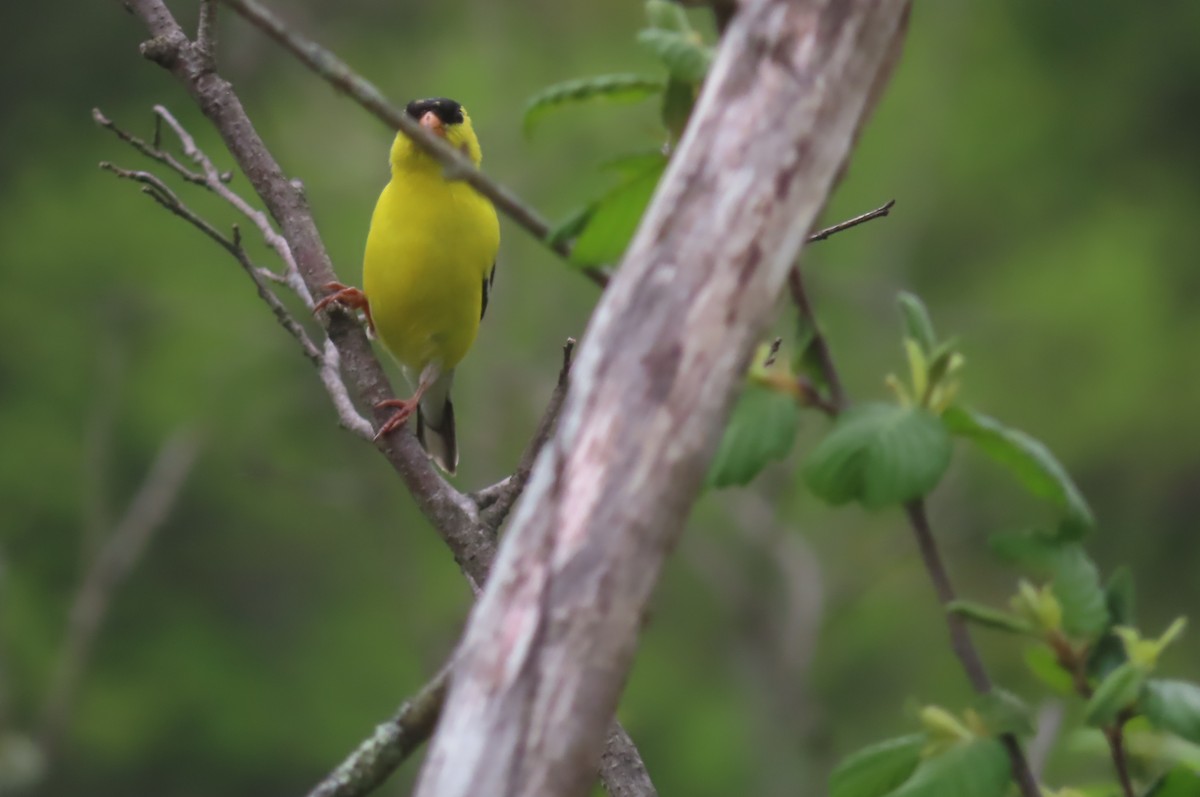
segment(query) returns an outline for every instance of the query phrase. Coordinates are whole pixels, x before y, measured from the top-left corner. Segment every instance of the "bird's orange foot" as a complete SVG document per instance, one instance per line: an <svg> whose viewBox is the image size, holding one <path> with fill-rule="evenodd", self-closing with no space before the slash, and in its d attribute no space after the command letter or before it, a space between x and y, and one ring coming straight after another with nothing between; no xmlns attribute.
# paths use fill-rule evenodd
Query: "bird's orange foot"
<svg viewBox="0 0 1200 797"><path fill-rule="evenodd" d="M364 292L357 288L344 285L338 282L331 282L322 287L331 292L314 305L313 312L317 313L335 303L339 304L351 309L363 311L366 318L369 330L374 334L375 328L368 300Z"/></svg>
<svg viewBox="0 0 1200 797"><path fill-rule="evenodd" d="M397 429L402 427L416 410L418 405L419 397L415 396L409 399L391 399L380 402L375 405L375 409L395 408L396 412L381 426L373 439L377 440L386 436Z"/></svg>

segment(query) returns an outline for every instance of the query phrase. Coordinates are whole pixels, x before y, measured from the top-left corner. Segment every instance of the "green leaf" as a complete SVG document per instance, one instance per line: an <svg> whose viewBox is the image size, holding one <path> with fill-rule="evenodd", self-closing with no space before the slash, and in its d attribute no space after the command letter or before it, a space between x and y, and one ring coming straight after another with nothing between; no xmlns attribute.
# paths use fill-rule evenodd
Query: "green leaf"
<svg viewBox="0 0 1200 797"><path fill-rule="evenodd" d="M1200 773L1200 746L1172 733L1155 730L1145 718L1136 717L1124 727L1126 747L1132 757L1139 759L1164 763L1170 766L1182 765Z"/></svg>
<svg viewBox="0 0 1200 797"><path fill-rule="evenodd" d="M634 179L656 170L661 172L665 164L665 157L661 148L656 148L629 153L612 158L600 164L598 169L603 172L617 174L622 181Z"/></svg>
<svg viewBox="0 0 1200 797"><path fill-rule="evenodd" d="M1101 634L1109 626L1109 618L1104 591L1101 587L1097 568L1079 544L1073 543L1060 547L1052 563L1053 575L1052 588L1062 607L1064 629L1071 635L1091 639Z"/></svg>
<svg viewBox="0 0 1200 797"><path fill-rule="evenodd" d="M1087 662L1087 672L1089 676L1098 680L1102 679L1126 661L1127 657L1124 644L1118 636L1112 632L1112 626L1131 626L1135 623L1134 600L1134 587L1131 571L1124 565L1114 571L1105 587L1105 602L1109 617L1108 630L1089 651Z"/></svg>
<svg viewBox="0 0 1200 797"><path fill-rule="evenodd" d="M662 97L661 116L664 125L671 135L672 140L677 141L681 138L689 120L697 95L697 85L686 81L672 78L668 82Z"/></svg>
<svg viewBox="0 0 1200 797"><path fill-rule="evenodd" d="M1024 655L1025 662L1032 674L1043 684L1057 694L1068 696L1074 694L1074 685L1072 677L1067 671L1062 668L1052 650L1044 645L1038 645L1027 648Z"/></svg>
<svg viewBox="0 0 1200 797"><path fill-rule="evenodd" d="M981 738L953 746L944 752L921 763L911 777L897 789L890 793L889 797L1003 797L1011 780L1009 760L1002 743L992 738Z"/></svg>
<svg viewBox="0 0 1200 797"><path fill-rule="evenodd" d="M666 164L666 159L660 157L658 162L615 188L597 202L591 217L577 239L570 258L572 262L581 265L598 265L618 261L627 247L654 192Z"/></svg>
<svg viewBox="0 0 1200 797"><path fill-rule="evenodd" d="M1022 618L1008 612L995 609L986 605L967 600L958 599L946 605L947 610L967 620L987 628L1020 634L1030 634L1033 630L1032 626Z"/></svg>
<svg viewBox="0 0 1200 797"><path fill-rule="evenodd" d="M1151 679L1146 684L1140 699L1140 708L1149 721L1157 727L1175 734L1191 742L1200 744L1200 686L1186 681L1155 679Z"/></svg>
<svg viewBox="0 0 1200 797"><path fill-rule="evenodd" d="M1046 570L1052 569L1052 563L1059 550L1059 543L1053 538L1039 531L1024 530L1015 532L1001 532L990 535L988 540L989 546L998 557L1010 563Z"/></svg>
<svg viewBox="0 0 1200 797"><path fill-rule="evenodd" d="M1122 710L1130 706L1137 698L1147 677L1145 671L1131 663L1125 663L1109 674L1099 685L1089 700L1085 709L1085 721L1090 725L1099 727L1111 723Z"/></svg>
<svg viewBox="0 0 1200 797"><path fill-rule="evenodd" d="M921 409L878 403L857 405L840 415L832 429L810 454L804 472L805 481L816 495L831 504L839 505L855 499L871 510L902 503L924 496L935 487L948 467L952 451L951 439L937 417Z"/></svg>
<svg viewBox="0 0 1200 797"><path fill-rule="evenodd" d="M667 83L659 77L634 74L611 74L570 80L549 86L528 99L524 113L524 132L529 135L538 120L551 110L570 104L576 104L598 100L623 103L637 102L660 93Z"/></svg>
<svg viewBox="0 0 1200 797"><path fill-rule="evenodd" d="M836 766L830 776L829 797L883 797L910 777L920 762L920 752L925 740L924 734L913 734L884 741L860 750L844 759Z"/></svg>
<svg viewBox="0 0 1200 797"><path fill-rule="evenodd" d="M1119 637L1111 633L1106 633L1090 649L1086 664L1086 671L1088 676L1098 680L1102 680L1128 660L1124 644Z"/></svg>
<svg viewBox="0 0 1200 797"><path fill-rule="evenodd" d="M546 240L549 245L554 246L567 242L576 237L586 226L590 220L595 210L595 204L590 204L574 211L565 218L547 234Z"/></svg>
<svg viewBox="0 0 1200 797"><path fill-rule="evenodd" d="M1105 587L1105 599L1112 625L1133 625L1135 621L1135 596L1132 572L1127 566L1123 565L1113 571Z"/></svg>
<svg viewBox="0 0 1200 797"><path fill-rule="evenodd" d="M743 391L735 407L709 471L707 482L710 487L722 487L747 484L771 461L785 458L790 451L798 430L799 408L791 395L751 383Z"/></svg>
<svg viewBox="0 0 1200 797"><path fill-rule="evenodd" d="M713 50L704 44L696 34L658 29L644 29L637 34L637 41L660 60L666 67L671 76L685 82L695 84L703 81L713 57Z"/></svg>
<svg viewBox="0 0 1200 797"><path fill-rule="evenodd" d="M928 312L922 300L914 294L907 292L899 292L898 301L904 324L905 335L918 343L926 354L932 354L937 346L937 342L932 322Z"/></svg>
<svg viewBox="0 0 1200 797"><path fill-rule="evenodd" d="M1007 734L1024 735L1034 734L1033 714L1028 705L1016 695L1006 690L995 688L989 693L977 696L972 705L983 721L990 734L997 735Z"/></svg>
<svg viewBox="0 0 1200 797"><path fill-rule="evenodd" d="M645 7L648 23L653 28L682 32L691 31L691 26L685 11L678 3L667 0L647 0Z"/></svg>
<svg viewBox="0 0 1200 797"><path fill-rule="evenodd" d="M1146 797L1200 797L1200 774L1183 765L1175 767L1167 772L1154 783L1146 794Z"/></svg>
<svg viewBox="0 0 1200 797"><path fill-rule="evenodd" d="M941 417L951 433L969 440L975 444L986 454L1006 468L1034 495L1053 502L1066 512L1062 536L1074 538L1081 536L1093 527L1094 521L1090 508L1064 468L1044 445L1023 432L1006 427L990 417L959 407L950 407Z"/></svg>

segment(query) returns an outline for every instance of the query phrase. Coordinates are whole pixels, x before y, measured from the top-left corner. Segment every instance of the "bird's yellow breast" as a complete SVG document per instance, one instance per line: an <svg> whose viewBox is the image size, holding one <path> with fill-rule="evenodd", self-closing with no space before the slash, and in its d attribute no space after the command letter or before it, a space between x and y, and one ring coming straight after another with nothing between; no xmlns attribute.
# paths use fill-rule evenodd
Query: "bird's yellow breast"
<svg viewBox="0 0 1200 797"><path fill-rule="evenodd" d="M499 242L498 220L491 203L464 182L446 182L439 168L396 172L380 196L373 215L364 258L364 287L379 338L402 365L417 373L432 362L449 371L464 357L476 336L481 316L484 284L494 264Z"/></svg>

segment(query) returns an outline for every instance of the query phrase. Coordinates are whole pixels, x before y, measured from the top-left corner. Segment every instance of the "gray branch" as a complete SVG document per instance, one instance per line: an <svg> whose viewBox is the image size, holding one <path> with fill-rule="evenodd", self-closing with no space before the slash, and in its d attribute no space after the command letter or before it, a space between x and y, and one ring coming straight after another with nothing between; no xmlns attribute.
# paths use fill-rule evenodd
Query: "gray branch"
<svg viewBox="0 0 1200 797"><path fill-rule="evenodd" d="M310 295L336 278L301 189L285 176L252 125L231 85L216 72L209 51L189 40L161 0L122 0L123 5L141 18L153 38L140 45L142 54L175 75L219 132L225 144L277 224L300 280ZM421 511L449 547L473 590L478 593L491 568L497 549L495 528L481 519L477 504L448 484L431 465L413 436L402 432L375 442L377 447L395 468ZM374 405L391 396L391 390L360 326L344 313L331 312L321 371L335 405L351 404L349 396L330 387L347 383L363 403ZM615 763L602 769L602 779L607 783L627 766L637 766L622 782L620 795L655 796L638 752L622 729L614 723L609 750ZM375 775L381 782L405 756L384 756L373 759L380 763ZM205 167L205 184L214 190L211 172ZM418 732L411 736L414 746L425 739ZM547 415L552 422L558 410L553 404ZM640 790L628 791L631 784L642 784ZM171 122L169 114L159 113L160 118ZM337 377L339 364L346 383Z"/></svg>
<svg viewBox="0 0 1200 797"><path fill-rule="evenodd" d="M636 647L639 627L660 570L701 487L709 459L754 345L770 319L792 263L845 165L856 137L898 58L909 9L908 0L744 0L726 31L687 131L621 266L599 303L572 369L572 384L555 434L540 455L507 533L497 565L468 624L442 717L419 781L417 797L467 797L486 782L492 796L579 795L586 793Z"/></svg>

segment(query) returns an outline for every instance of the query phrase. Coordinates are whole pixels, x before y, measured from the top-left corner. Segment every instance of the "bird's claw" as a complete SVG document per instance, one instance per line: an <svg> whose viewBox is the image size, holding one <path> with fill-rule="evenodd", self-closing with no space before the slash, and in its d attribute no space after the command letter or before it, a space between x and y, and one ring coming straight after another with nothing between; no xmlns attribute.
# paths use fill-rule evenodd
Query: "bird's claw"
<svg viewBox="0 0 1200 797"><path fill-rule="evenodd" d="M375 409L396 408L396 412L381 426L374 437L376 441L386 436L397 429L402 428L416 409L418 403L416 399L389 399L376 404Z"/></svg>
<svg viewBox="0 0 1200 797"><path fill-rule="evenodd" d="M361 310L365 315L370 332L374 335L375 328L368 300L364 292L360 289L337 282L331 282L324 285L324 289L331 292L315 304L313 308L314 315L334 304L339 304L354 310Z"/></svg>

